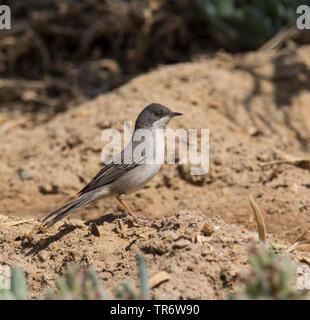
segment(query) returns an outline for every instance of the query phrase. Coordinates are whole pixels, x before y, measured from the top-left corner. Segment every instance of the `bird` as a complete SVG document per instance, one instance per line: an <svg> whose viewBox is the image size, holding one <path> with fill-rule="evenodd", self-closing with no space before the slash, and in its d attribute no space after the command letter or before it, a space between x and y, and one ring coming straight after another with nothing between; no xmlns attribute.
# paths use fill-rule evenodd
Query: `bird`
<svg viewBox="0 0 310 320"><path fill-rule="evenodd" d="M138 219L125 201L126 196L137 191L143 187L154 178L161 168L163 161L151 161L156 153L163 158L164 148L164 142L163 135L166 127L172 118L183 115L181 112L173 112L168 108L163 105L156 103L151 103L141 111L136 120L133 134L127 146L118 154L108 161L87 185L79 191L77 199L59 208L48 215L42 220L43 226L47 229L79 208L85 206L91 202L113 196L117 199L137 223ZM141 131L145 135L144 140L139 138ZM147 137L153 139L152 141L147 139Z"/></svg>

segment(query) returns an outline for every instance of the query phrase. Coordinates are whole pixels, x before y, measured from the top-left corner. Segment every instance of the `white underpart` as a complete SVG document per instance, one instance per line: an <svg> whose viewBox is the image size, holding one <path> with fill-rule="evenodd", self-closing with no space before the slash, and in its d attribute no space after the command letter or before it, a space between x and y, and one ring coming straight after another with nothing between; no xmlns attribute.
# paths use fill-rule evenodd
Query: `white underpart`
<svg viewBox="0 0 310 320"><path fill-rule="evenodd" d="M159 128L164 129L168 123L171 119L171 117L167 116L165 116L158 120L153 123L153 128Z"/></svg>

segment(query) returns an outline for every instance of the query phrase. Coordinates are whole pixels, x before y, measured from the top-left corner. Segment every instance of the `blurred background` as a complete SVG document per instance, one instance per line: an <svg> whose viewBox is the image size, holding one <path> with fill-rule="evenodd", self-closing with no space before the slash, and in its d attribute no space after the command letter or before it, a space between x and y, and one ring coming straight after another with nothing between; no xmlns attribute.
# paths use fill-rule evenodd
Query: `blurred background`
<svg viewBox="0 0 310 320"><path fill-rule="evenodd" d="M236 54L251 50L276 50L286 47L298 46L310 42L309 32L298 32L296 28L296 7L301 4L310 4L308 0L141 0L12 0L1 2L10 6L12 13L12 29L0 31L0 112L4 122L8 115L14 117L21 113L30 115L33 121L46 121L54 115L80 103L119 86L136 76L157 66L194 60L200 57L211 57L219 51L225 51Z"/></svg>

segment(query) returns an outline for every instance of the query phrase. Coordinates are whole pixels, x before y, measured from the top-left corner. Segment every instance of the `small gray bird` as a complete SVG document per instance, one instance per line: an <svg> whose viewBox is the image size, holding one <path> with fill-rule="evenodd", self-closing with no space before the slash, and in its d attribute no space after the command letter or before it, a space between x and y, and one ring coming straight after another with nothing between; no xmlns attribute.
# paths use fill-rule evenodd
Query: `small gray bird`
<svg viewBox="0 0 310 320"><path fill-rule="evenodd" d="M164 130L169 122L173 117L182 115L182 113L174 112L161 104L152 103L143 109L136 120L134 133L129 143L122 152L117 155L97 173L95 177L78 193L79 198L69 203L53 212L43 219L44 227L50 227L80 207L84 206L92 201L109 197L114 195L118 200L126 209L133 218L137 220L135 215L124 200L125 196L140 189L145 185L157 174L160 169L162 162L152 161L148 158L153 158L156 154L163 158L164 146L164 140L163 138ZM150 135L146 135L144 141L137 139L138 134L142 130L142 134L149 131ZM131 161L125 161L129 154ZM147 140L147 136L152 138L152 142ZM143 142L144 148L141 148Z"/></svg>

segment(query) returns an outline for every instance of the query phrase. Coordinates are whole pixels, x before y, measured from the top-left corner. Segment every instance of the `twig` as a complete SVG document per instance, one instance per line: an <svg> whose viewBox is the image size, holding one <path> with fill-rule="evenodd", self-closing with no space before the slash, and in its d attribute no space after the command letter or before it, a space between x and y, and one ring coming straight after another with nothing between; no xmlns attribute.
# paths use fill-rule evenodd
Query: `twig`
<svg viewBox="0 0 310 320"><path fill-rule="evenodd" d="M271 162L260 163L258 164L262 167L271 165L287 163L291 164L295 164L297 163L309 161L310 163L310 158L293 158L293 157L290 159L285 159L270 161Z"/></svg>
<svg viewBox="0 0 310 320"><path fill-rule="evenodd" d="M295 249L299 244L298 240L297 242L296 242L287 249L286 252L287 254L290 253L295 250Z"/></svg>
<svg viewBox="0 0 310 320"><path fill-rule="evenodd" d="M24 219L22 220L11 222L6 223L2 224L4 227L8 227L17 225L25 223L34 223L36 222L32 219Z"/></svg>
<svg viewBox="0 0 310 320"><path fill-rule="evenodd" d="M278 32L275 36L264 44L258 51L266 53L269 52L275 51L281 48L281 47L284 43L298 34L299 30L297 30L295 26L291 26L283 29Z"/></svg>

